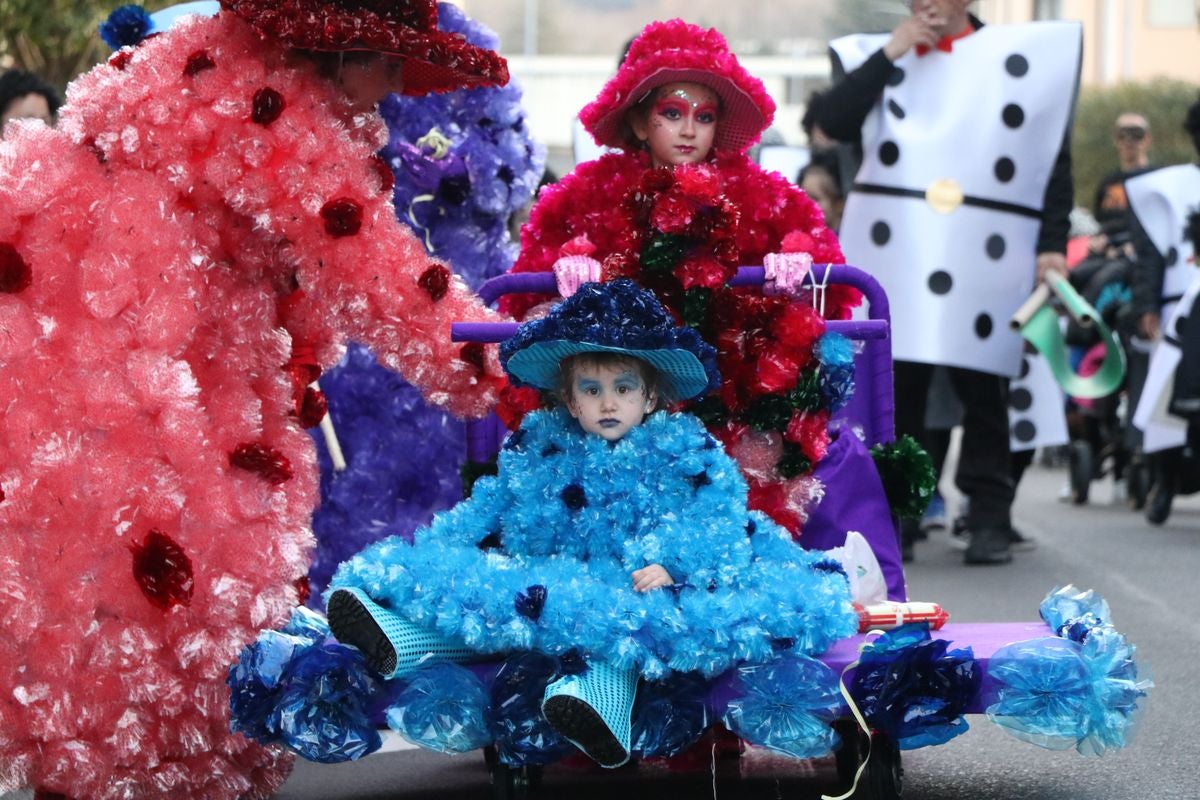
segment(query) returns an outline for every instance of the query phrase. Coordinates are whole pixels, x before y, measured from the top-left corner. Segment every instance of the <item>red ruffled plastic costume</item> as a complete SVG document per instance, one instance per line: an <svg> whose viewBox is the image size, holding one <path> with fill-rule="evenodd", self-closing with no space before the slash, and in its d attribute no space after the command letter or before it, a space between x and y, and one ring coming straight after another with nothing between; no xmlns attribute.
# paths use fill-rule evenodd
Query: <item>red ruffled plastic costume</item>
<svg viewBox="0 0 1200 800"><path fill-rule="evenodd" d="M521 235L521 251L513 272L548 271L564 256L587 253L603 263L602 279L627 276L653 290L671 311L717 347L723 380L719 401L692 407L737 460L751 485L750 504L796 533L820 487L808 475L828 443L826 412L782 407L803 373L814 365L813 346L825 325L808 300L764 295L756 289L732 290L724 285L740 265L759 265L770 252L807 252L815 263L845 263L835 234L827 228L818 205L780 174L763 170L745 153L771 121L775 107L759 80L744 72L719 32L674 20L650 24L634 41L621 69L580 117L599 144L624 149L578 166L558 183L543 190ZM657 86L680 81L702 83L722 97L713 153L701 164L656 168L621 123L630 107ZM832 286L826 298L826 318L845 319L862 298L856 289ZM522 318L545 296L517 295L503 299L501 309ZM507 419L518 415L502 407Z"/></svg>
<svg viewBox="0 0 1200 800"><path fill-rule="evenodd" d="M480 415L493 406L502 378L495 355L449 342L450 321L496 319L398 223L391 203L390 172L373 156L387 130L374 114L355 114L338 84L321 74L316 64L227 10L211 20L196 18L115 56L71 85L58 129L18 122L0 144L0 613L0 793L27 785L76 799L267 797L285 780L291 759L229 733L226 671L259 630L281 626L301 597L312 539L308 521L318 496L313 445L299 423L321 404L303 389L349 337L364 342L435 401L461 415ZM479 82L505 81L503 60L481 52ZM430 86L449 88L448 75L468 65L424 71Z"/></svg>

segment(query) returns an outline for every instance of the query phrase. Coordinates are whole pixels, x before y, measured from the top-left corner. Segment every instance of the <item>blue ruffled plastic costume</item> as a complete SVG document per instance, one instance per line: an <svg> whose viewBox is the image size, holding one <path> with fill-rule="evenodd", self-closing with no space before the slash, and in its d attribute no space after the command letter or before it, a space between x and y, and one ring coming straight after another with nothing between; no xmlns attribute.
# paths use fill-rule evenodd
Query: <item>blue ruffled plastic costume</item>
<svg viewBox="0 0 1200 800"><path fill-rule="evenodd" d="M585 433L564 409L531 413L500 454L498 476L480 478L471 497L416 532L414 544L394 536L369 548L341 566L331 586L360 588L378 602L420 626L435 629L484 654L529 649L560 655L573 651L658 680L674 669L714 676L740 663L766 661L782 651L813 654L857 630L846 579L836 565L798 547L783 528L746 507L747 486L734 463L694 416L657 412L615 444ZM677 582L671 587L638 594L632 587L631 571L660 563Z"/></svg>

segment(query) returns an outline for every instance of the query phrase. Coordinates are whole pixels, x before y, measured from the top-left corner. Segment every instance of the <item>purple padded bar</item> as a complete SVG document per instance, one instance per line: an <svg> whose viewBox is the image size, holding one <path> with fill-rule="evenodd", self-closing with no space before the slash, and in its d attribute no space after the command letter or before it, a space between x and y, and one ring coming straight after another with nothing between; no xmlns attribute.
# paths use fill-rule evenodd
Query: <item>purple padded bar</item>
<svg viewBox="0 0 1200 800"><path fill-rule="evenodd" d="M930 632L933 638L950 642L950 649L970 647L983 672L983 679L978 693L965 713L984 713L987 707L997 700L999 685L988 675L988 664L994 653L1004 646L1017 642L1047 637L1054 638L1055 634L1044 621L1013 623L948 623L939 630ZM840 640L818 658L838 673L859 659L859 649L867 637L862 634ZM848 685L854 673L852 669L844 676Z"/></svg>
<svg viewBox="0 0 1200 800"><path fill-rule="evenodd" d="M865 271L850 265L815 264L810 274L818 284L828 282L852 286L862 292L867 302L870 320L885 323L861 328L865 342L863 356L857 365L858 385L866 388L868 392L857 392L838 416L852 419L862 426L867 444L885 443L894 440L894 410L892 390L892 364L890 340L876 329L890 325L890 306L882 287ZM481 286L478 293L485 304L491 304L502 295L515 293L558 294L554 273L546 272L529 273L507 273L490 279ZM764 268L760 266L743 266L730 282L731 286L761 285L764 279ZM857 339L851 332L864 323L860 321L838 322L830 323L829 329ZM473 341L499 341L511 333L498 339L469 339Z"/></svg>
<svg viewBox="0 0 1200 800"><path fill-rule="evenodd" d="M480 323L459 322L451 324L451 340L457 342L471 342L496 343L504 341L515 334L519 326L517 322L502 322ZM827 329L856 340L888 339L888 324L882 320L834 320L827 322Z"/></svg>

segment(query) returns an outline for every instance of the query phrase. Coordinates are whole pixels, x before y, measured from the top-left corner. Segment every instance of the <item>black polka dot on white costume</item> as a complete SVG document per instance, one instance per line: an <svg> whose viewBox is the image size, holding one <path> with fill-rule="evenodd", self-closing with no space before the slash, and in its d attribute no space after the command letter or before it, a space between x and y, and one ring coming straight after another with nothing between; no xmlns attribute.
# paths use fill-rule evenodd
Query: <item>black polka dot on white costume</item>
<svg viewBox="0 0 1200 800"><path fill-rule="evenodd" d="M987 238L985 245L985 250L988 256L994 260L999 260L1003 258L1006 250L1006 243L1004 237L999 234L993 234Z"/></svg>
<svg viewBox="0 0 1200 800"><path fill-rule="evenodd" d="M1027 388L1021 387L1013 390L1010 395L1010 407L1017 411L1023 412L1029 410L1033 404L1033 397L1031 392Z"/></svg>
<svg viewBox="0 0 1200 800"><path fill-rule="evenodd" d="M1024 443L1032 442L1037 438L1037 430L1035 425L1031 420L1023 419L1016 422L1012 427L1012 437L1018 441Z"/></svg>
<svg viewBox="0 0 1200 800"><path fill-rule="evenodd" d="M1025 117L1023 109L1018 105L1014 103L1006 104L1002 112L1002 120L1007 127L1014 129L1018 128L1023 124Z"/></svg>
<svg viewBox="0 0 1200 800"><path fill-rule="evenodd" d="M1027 378L1031 370L1031 363L1028 357L1023 357L1022 360L1018 377L1019 380L1023 380Z"/></svg>
<svg viewBox="0 0 1200 800"><path fill-rule="evenodd" d="M1029 67L1028 59L1024 56L1019 54L1013 54L1008 57L1005 62L1005 69L1008 74L1014 77L1022 77L1027 74Z"/></svg>
<svg viewBox="0 0 1200 800"><path fill-rule="evenodd" d="M1169 267L1174 266L1179 261L1179 253L1177 247L1171 246L1165 255L1165 264Z"/></svg>
<svg viewBox="0 0 1200 800"><path fill-rule="evenodd" d="M899 160L900 154L899 146L894 141L884 141L879 148L879 159L882 164L886 166L892 166Z"/></svg>
<svg viewBox="0 0 1200 800"><path fill-rule="evenodd" d="M953 279L949 272L943 270L939 270L934 272L929 276L928 285L931 292L938 295L944 295L950 292L953 287Z"/></svg>
<svg viewBox="0 0 1200 800"><path fill-rule="evenodd" d="M1007 157L1001 157L995 162L994 169L994 173L997 180L1004 183L1011 181L1015 175L1016 171L1016 166L1012 159Z"/></svg>
<svg viewBox="0 0 1200 800"><path fill-rule="evenodd" d="M981 313L976 317L974 326L976 335L981 339L987 339L992 333L994 328L994 324L990 315L986 313Z"/></svg>
<svg viewBox="0 0 1200 800"><path fill-rule="evenodd" d="M904 110L895 99L888 99L887 106L888 110L898 119L904 119L906 115Z"/></svg>
<svg viewBox="0 0 1200 800"><path fill-rule="evenodd" d="M883 246L887 244L891 236L890 226L886 222L881 220L876 222L872 225L870 233L872 242L878 246Z"/></svg>
<svg viewBox="0 0 1200 800"><path fill-rule="evenodd" d="M905 72L902 67L894 66L887 79L887 84L892 87L900 85L903 81L905 77Z"/></svg>

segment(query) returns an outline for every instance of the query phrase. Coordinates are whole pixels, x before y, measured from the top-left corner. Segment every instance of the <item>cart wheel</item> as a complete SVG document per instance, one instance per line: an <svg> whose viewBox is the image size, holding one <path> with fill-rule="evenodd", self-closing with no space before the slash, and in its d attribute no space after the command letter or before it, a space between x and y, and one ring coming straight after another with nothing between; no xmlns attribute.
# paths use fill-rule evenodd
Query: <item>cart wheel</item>
<svg viewBox="0 0 1200 800"><path fill-rule="evenodd" d="M839 746L834 752L835 763L837 774L843 786L848 787L852 784L866 747L866 735L853 719L834 720L833 727L840 740Z"/></svg>
<svg viewBox="0 0 1200 800"><path fill-rule="evenodd" d="M540 787L542 776L542 767L529 765L518 767L512 767L497 763L492 770L492 787L494 800L524 800Z"/></svg>
<svg viewBox="0 0 1200 800"><path fill-rule="evenodd" d="M489 770L493 770L499 765L498 753L497 748L493 745L485 745L482 749L485 763Z"/></svg>
<svg viewBox="0 0 1200 800"><path fill-rule="evenodd" d="M1077 440L1070 443L1069 460L1069 469L1072 503L1078 505L1086 504L1094 469L1093 455L1090 445L1085 441Z"/></svg>
<svg viewBox="0 0 1200 800"><path fill-rule="evenodd" d="M856 796L862 800L901 800L903 791L901 758L899 750L889 737L877 731L873 731L870 756Z"/></svg>

